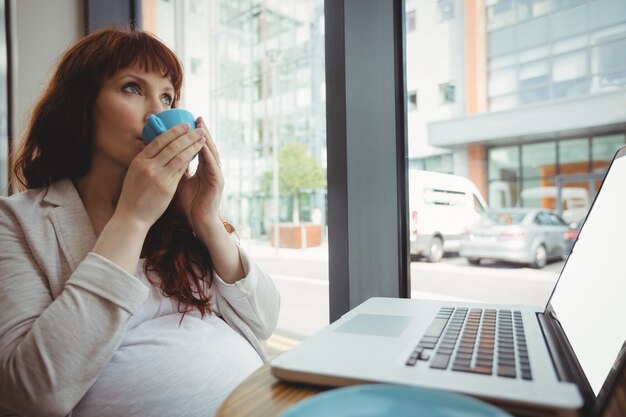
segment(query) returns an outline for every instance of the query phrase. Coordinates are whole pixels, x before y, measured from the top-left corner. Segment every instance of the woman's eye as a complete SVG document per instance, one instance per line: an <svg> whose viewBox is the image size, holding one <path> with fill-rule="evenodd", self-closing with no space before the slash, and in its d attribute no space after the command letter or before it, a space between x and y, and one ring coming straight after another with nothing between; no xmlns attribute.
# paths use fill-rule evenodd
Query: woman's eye
<svg viewBox="0 0 626 417"><path fill-rule="evenodd" d="M140 94L140 90L137 84L131 83L130 83L123 86L122 90L131 94Z"/></svg>
<svg viewBox="0 0 626 417"><path fill-rule="evenodd" d="M171 106L173 101L172 97L168 95L164 95L161 97L161 101L164 105Z"/></svg>

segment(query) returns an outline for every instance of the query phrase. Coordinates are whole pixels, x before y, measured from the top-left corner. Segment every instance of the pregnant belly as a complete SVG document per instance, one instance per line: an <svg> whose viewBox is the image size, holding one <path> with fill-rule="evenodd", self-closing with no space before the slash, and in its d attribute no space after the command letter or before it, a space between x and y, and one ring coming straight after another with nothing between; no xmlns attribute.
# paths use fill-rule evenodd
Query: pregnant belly
<svg viewBox="0 0 626 417"><path fill-rule="evenodd" d="M211 416L230 392L244 379L262 364L260 357L248 342L219 318L212 316L201 319L187 315L181 325L179 313L146 321L128 332L120 347L95 383L74 410L72 416L162 416L167 415L196 416Z"/></svg>

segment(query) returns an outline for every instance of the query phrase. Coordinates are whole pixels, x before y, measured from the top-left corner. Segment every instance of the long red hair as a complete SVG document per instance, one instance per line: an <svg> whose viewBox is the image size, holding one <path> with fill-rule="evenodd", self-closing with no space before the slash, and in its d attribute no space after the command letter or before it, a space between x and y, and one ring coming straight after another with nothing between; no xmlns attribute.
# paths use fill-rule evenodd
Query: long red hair
<svg viewBox="0 0 626 417"><path fill-rule="evenodd" d="M83 177L90 169L94 127L94 106L103 82L122 69L131 68L141 68L148 72L159 72L170 79L175 90L173 108L180 97L183 75L181 63L173 52L153 35L142 31L113 28L106 28L88 35L70 47L60 59L49 84L34 108L24 137L20 142L13 164L13 185L21 190L48 186L55 181L66 178L74 180ZM206 247L195 235L183 212L174 200L149 231L142 249L142 257L146 258L144 266L146 274L153 283L159 285L165 295L177 299L179 312L186 313L195 308L203 315L210 313L210 294L208 289L212 281L212 263ZM161 280L157 283L150 272L155 273ZM233 227L224 222L227 230L232 233Z"/></svg>

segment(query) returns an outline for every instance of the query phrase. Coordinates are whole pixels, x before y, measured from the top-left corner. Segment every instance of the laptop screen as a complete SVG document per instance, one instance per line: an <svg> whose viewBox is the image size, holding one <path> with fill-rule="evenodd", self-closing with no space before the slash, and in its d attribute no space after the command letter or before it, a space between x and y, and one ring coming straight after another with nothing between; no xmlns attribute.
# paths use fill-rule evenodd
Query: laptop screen
<svg viewBox="0 0 626 417"><path fill-rule="evenodd" d="M622 148L617 154L587 216L574 247L562 271L556 287L549 302L557 317L596 396L597 396L626 338L626 148Z"/></svg>

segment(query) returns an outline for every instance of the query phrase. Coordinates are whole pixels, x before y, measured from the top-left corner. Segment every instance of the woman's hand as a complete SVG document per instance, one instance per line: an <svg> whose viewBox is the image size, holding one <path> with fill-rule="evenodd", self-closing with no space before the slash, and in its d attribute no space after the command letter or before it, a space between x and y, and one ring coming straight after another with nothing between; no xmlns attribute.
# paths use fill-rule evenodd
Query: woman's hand
<svg viewBox="0 0 626 417"><path fill-rule="evenodd" d="M205 132L201 129L190 130L187 124L175 126L159 136L142 150L132 161L126 174L115 212L103 229L92 251L115 263L132 275L135 271L144 241L148 231L170 204L180 180L194 156L205 144Z"/></svg>
<svg viewBox="0 0 626 417"><path fill-rule="evenodd" d="M190 130L188 124L182 124L173 127L160 135L148 145L134 158L129 167L125 178L115 214L149 229L163 213L171 201L179 183L193 157L205 146L205 131L201 128Z"/></svg>
<svg viewBox="0 0 626 417"><path fill-rule="evenodd" d="M205 133L206 142L202 147L199 154L199 162L196 172L192 175L187 174L182 178L178 187L177 198L183 209L190 224L196 234L205 245L210 254L214 269L223 280L228 283L233 283L245 276L238 249L231 239L222 222L219 214L221 198L224 186L224 182L219 155L214 142L202 118L198 118L196 123Z"/></svg>
<svg viewBox="0 0 626 417"><path fill-rule="evenodd" d="M185 174L179 184L177 194L178 201L183 209L189 222L197 233L200 229L205 230L208 224L221 224L219 213L221 198L224 186L224 179L221 171L220 160L215 144L202 118L200 116L196 121L197 126L204 131L206 141L198 155L199 159L197 170L193 175Z"/></svg>

